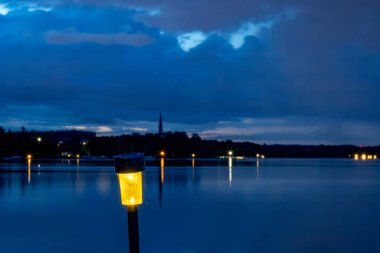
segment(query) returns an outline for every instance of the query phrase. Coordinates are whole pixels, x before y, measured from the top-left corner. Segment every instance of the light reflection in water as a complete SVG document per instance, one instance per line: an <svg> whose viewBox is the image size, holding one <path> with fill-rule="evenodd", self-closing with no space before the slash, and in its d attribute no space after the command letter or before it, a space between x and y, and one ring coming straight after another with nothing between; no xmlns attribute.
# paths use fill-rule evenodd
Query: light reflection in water
<svg viewBox="0 0 380 253"><path fill-rule="evenodd" d="M161 174L161 183L164 183L164 169L165 163L164 158L161 158L160 161L160 165L161 171L160 176Z"/></svg>
<svg viewBox="0 0 380 253"><path fill-rule="evenodd" d="M166 169L165 210L157 211L157 185L161 180L158 166L148 169L148 173L143 174L144 185L143 206L139 206L140 211L139 230L142 240L140 241L143 252L210 252L210 246L217 252L268 252L269 242L276 252L287 252L316 253L321 252L320 244L326 252L357 252L366 247L378 252L380 248L376 240L379 234L374 226L379 224L380 205L373 205L374 198L380 191L378 181L380 177L379 164L362 163L358 165L352 160L260 160L260 166L255 169L256 160L249 166L240 166L239 161L233 160L234 186L230 189L227 182L226 164L217 168L204 166L198 167L195 172L196 180L188 185L191 175L190 162L186 168L177 167ZM25 162L19 165L3 165L4 170L16 170L16 173L0 172L0 216L1 252L26 252L30 251L43 253L52 252L62 253L75 251L94 252L128 252L126 211L120 203L119 183L110 166L102 170L102 167L86 166L82 161L80 175L85 186L79 195L75 190L75 166L49 165L41 164L41 177L33 177L33 183L28 186ZM111 184L106 198L100 195L95 183L105 176ZM254 187L256 182L253 178L261 172L260 187ZM243 204L244 208L231 208L231 204ZM307 245L294 244L294 240L308 242ZM359 231L354 240L352 240L352 231ZM225 219L225 229L220 229L222 219ZM294 168L302 163L306 163L302 169ZM309 242L311 236L319 239L314 242ZM55 172L70 169L70 173ZM359 214L363 219L351 219ZM288 221L284 222L283 216L289 217ZM344 243L339 245L335 244L334 240ZM31 214L40 213L31 219ZM236 248L230 244L235 241ZM101 231L107 231L107 237ZM21 237L24 243L18 243ZM309 230L311 226L317 230ZM213 235L205 238L205 234ZM60 248L52 248L58 244ZM274 240L268 241L268 237Z"/></svg>
<svg viewBox="0 0 380 253"><path fill-rule="evenodd" d="M76 172L75 188L77 192L82 192L84 190L85 186L84 180L81 179L81 174L80 170L79 165L77 165Z"/></svg>
<svg viewBox="0 0 380 253"><path fill-rule="evenodd" d="M195 174L194 176L195 172L195 158L192 158L192 179L194 182Z"/></svg>
<svg viewBox="0 0 380 253"><path fill-rule="evenodd" d="M259 157L257 157L256 162L256 175L257 181L259 181L260 171L260 164Z"/></svg>
<svg viewBox="0 0 380 253"><path fill-rule="evenodd" d="M165 163L163 156L160 160L160 174L158 178L159 196L159 205L161 209L162 203L163 186L164 180L164 173L165 167L164 169Z"/></svg>
<svg viewBox="0 0 380 253"><path fill-rule="evenodd" d="M107 192L109 192L111 185L111 178L105 173L101 173L96 183L98 191L103 194L107 194Z"/></svg>
<svg viewBox="0 0 380 253"><path fill-rule="evenodd" d="M232 157L229 157L228 159L229 175L229 183L231 187L232 181L232 165L233 167Z"/></svg>
<svg viewBox="0 0 380 253"><path fill-rule="evenodd" d="M31 160L29 157L27 161L28 167L28 184L30 184L31 180Z"/></svg>

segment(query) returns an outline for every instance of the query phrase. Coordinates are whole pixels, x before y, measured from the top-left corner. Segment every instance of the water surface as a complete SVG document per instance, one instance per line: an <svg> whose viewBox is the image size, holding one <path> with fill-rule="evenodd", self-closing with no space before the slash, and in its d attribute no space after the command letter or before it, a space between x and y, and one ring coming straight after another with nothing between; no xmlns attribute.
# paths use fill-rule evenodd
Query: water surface
<svg viewBox="0 0 380 253"><path fill-rule="evenodd" d="M240 165L233 161L230 167L227 162L218 166L194 166L190 160L188 166L174 167L148 167L143 174L143 204L138 207L141 252L326 252L380 252L380 163L376 161L355 161L347 159L266 159L259 165ZM0 164L0 252L12 253L17 252L128 252L128 224L126 207L121 205L118 179L111 166L75 164L32 164L28 175L28 164Z"/></svg>

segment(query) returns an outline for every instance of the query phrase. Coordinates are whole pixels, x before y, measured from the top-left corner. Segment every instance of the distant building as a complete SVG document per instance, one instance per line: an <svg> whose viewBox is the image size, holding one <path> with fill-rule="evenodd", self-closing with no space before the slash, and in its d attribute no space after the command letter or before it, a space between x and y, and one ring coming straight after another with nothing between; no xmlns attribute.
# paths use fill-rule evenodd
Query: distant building
<svg viewBox="0 0 380 253"><path fill-rule="evenodd" d="M158 134L161 136L163 136L163 130L162 115L160 111L159 121L158 132Z"/></svg>

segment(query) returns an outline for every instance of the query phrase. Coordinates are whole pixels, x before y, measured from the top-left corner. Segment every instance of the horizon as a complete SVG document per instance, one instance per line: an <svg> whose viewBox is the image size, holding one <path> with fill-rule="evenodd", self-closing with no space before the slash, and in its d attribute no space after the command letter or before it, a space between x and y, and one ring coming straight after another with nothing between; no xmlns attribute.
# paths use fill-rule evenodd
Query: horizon
<svg viewBox="0 0 380 253"><path fill-rule="evenodd" d="M215 140L219 142L231 141L235 143L241 143L248 142L253 144L275 146L275 145L290 146L298 146L296 145L303 146L352 146L362 148L379 147L380 144L374 145L358 145L347 143L340 144L318 143L264 143L259 143L254 141L246 140L222 139L209 138L200 136L198 133L191 133L184 131L164 131L163 134L172 133L185 133L190 139L194 135L199 136L202 140L211 141ZM135 132L115 134L99 134L94 131L81 129L53 129L48 130L26 129L25 127L25 131L29 133L40 133L42 134L46 132L63 132L68 131L89 132L95 134L96 137L119 137L125 135L125 136L137 134L140 135L144 135L148 134L155 135L161 135L157 132ZM2 128L6 131L10 130L10 131L18 133L22 132L22 129L8 129Z"/></svg>

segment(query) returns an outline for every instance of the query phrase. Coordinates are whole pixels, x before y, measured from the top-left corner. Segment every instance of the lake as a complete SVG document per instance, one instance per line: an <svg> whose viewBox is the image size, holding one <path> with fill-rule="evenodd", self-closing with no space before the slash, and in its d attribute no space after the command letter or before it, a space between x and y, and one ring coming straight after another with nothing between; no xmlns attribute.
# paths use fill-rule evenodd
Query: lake
<svg viewBox="0 0 380 253"><path fill-rule="evenodd" d="M380 252L380 164L379 160L355 161L351 159L264 159L258 164L240 164L236 161L215 166L198 166L196 159L193 165L191 160L181 166L148 166L143 173L143 203L138 206L138 216L141 252L189 253L194 252L229 252L233 253L262 252ZM0 164L0 252L11 253L18 252L92 252L129 252L127 208L121 204L119 182L112 165L82 164L65 162L52 164L31 164L29 174L27 164Z"/></svg>

